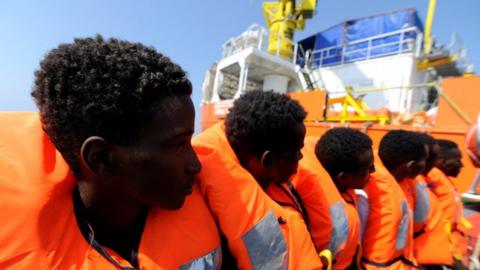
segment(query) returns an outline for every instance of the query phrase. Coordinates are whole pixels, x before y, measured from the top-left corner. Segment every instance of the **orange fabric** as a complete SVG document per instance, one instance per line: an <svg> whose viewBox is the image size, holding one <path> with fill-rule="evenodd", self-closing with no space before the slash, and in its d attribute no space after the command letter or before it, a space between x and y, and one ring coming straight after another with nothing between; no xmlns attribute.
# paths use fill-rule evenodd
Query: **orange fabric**
<svg viewBox="0 0 480 270"><path fill-rule="evenodd" d="M429 187L438 199L441 207L443 209L444 217L455 225L462 216L463 210L463 205L460 196L457 191L451 180L439 169L434 167L425 179Z"/></svg>
<svg viewBox="0 0 480 270"><path fill-rule="evenodd" d="M300 204L296 201L293 196L294 196L287 185L288 184L283 184L279 185L271 184L265 191L269 196L272 199L276 202L283 207L294 211L298 213L299 218L303 218L302 215L302 211L303 211ZM317 252L318 252L322 250L317 250Z"/></svg>
<svg viewBox="0 0 480 270"><path fill-rule="evenodd" d="M310 229L310 233L314 243L317 252L327 249L328 241L329 241L332 229L332 222L329 213L329 206L317 176L305 168L299 167L298 172L292 177L291 182L300 197L302 203L308 217ZM275 185L271 185L267 188L266 192L271 198L282 206L295 211L302 217L302 206L296 201L291 193L287 194L288 188L287 184L283 184L282 187Z"/></svg>
<svg viewBox="0 0 480 270"><path fill-rule="evenodd" d="M230 251L236 259L240 269L252 269L252 265L247 248L243 241L242 237L264 218L269 212L273 212L276 218L286 221L279 225L288 249L288 269L321 269L320 258L316 252L304 222L299 216L297 212L282 208L270 198L261 188L251 174L241 166L226 138L223 125L217 124L200 134L193 139L194 148L202 164L202 170L198 177L200 181L202 193L206 199L212 213L216 219L222 232L227 238Z"/></svg>
<svg viewBox="0 0 480 270"><path fill-rule="evenodd" d="M314 174L309 170L299 165L299 169L296 175L292 179L292 183L296 190L300 196L308 215L310 222L310 227L313 240L314 238L314 243L317 250L319 252L327 248L328 242L332 229L332 222L329 213L329 205L327 201L325 193L321 186L317 175Z"/></svg>
<svg viewBox="0 0 480 270"><path fill-rule="evenodd" d="M437 168L433 168L425 179L427 182L429 187L438 199L446 220L452 224L452 236L450 239L453 245L452 250L454 256L459 257L467 256L467 240L465 236L467 232L459 223L459 221L463 214L463 206L461 198L454 185L452 180L448 177L440 170Z"/></svg>
<svg viewBox="0 0 480 270"><path fill-rule="evenodd" d="M0 206L0 217L2 221L0 228L0 269L118 269L89 245L79 230L73 210L72 193L75 183L67 165L42 130L37 113L0 113L0 187L2 202ZM141 269L177 269L182 265L209 253L219 247L220 241L215 224L197 188L194 188L193 194L187 198L183 207L177 211L167 211L153 208L149 213L139 249L139 263Z"/></svg>
<svg viewBox="0 0 480 270"><path fill-rule="evenodd" d="M358 215L342 198L335 185L328 174L321 165L315 154L315 146L318 138L313 137L306 137L302 151L303 157L300 163L299 172L292 178L292 182L298 192L302 198L309 216L311 225L312 233L317 250L327 248L330 240L334 222L330 216L329 206L341 203L344 207L348 224L348 234L345 243L340 247L340 251L334 258L333 269L344 269L350 265L357 249L359 240L359 229L360 223Z"/></svg>
<svg viewBox="0 0 480 270"><path fill-rule="evenodd" d="M376 170L370 177L370 179L364 189L368 196L369 206L369 212L365 228L362 244L362 257L370 261L381 263L386 263L402 256L415 264L415 260L413 254L413 223L411 211L407 208L407 216L403 215L404 211L402 207L406 202L406 198L400 186L378 160L378 156L376 156L375 168ZM374 265L366 263L361 264L366 269L413 269L410 265L400 260L389 266L385 267L378 267ZM408 224L406 239L404 247L397 249L397 237L399 233L399 228L402 223L402 220Z"/></svg>
<svg viewBox="0 0 480 270"><path fill-rule="evenodd" d="M414 239L414 254L419 264L423 264L425 265L430 264L453 265L452 247L445 229L446 224L441 206L436 196L431 190L427 188L430 206L428 216L424 226L424 232ZM427 185L423 176L419 175L413 180L410 179L406 180L412 186L419 183ZM415 192L418 192L414 189Z"/></svg>

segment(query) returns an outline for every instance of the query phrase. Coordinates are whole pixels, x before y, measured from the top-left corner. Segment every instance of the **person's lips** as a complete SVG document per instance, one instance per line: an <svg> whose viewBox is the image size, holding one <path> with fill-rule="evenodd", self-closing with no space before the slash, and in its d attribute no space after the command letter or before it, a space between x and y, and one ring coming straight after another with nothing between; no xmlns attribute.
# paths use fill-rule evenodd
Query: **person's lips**
<svg viewBox="0 0 480 270"><path fill-rule="evenodd" d="M193 192L193 188L194 180L193 178L189 181L188 182L188 183L184 189L184 191L185 195L189 195Z"/></svg>

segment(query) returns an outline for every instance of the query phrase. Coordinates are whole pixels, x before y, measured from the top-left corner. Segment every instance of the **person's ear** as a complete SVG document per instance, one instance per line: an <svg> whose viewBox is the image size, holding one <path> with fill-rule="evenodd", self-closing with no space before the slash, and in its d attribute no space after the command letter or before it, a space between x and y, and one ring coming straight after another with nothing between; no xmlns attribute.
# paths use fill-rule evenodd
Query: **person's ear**
<svg viewBox="0 0 480 270"><path fill-rule="evenodd" d="M411 160L405 164L406 168L410 171L411 170L413 165L414 165L415 161L413 160Z"/></svg>
<svg viewBox="0 0 480 270"><path fill-rule="evenodd" d="M272 166L273 162L273 157L271 151L267 150L262 154L261 159L261 163L263 167L267 168L271 166Z"/></svg>
<svg viewBox="0 0 480 270"><path fill-rule="evenodd" d="M341 172L337 174L336 178L341 181L344 182L346 177L345 172Z"/></svg>
<svg viewBox="0 0 480 270"><path fill-rule="evenodd" d="M441 158L437 159L436 164L438 164L440 166L444 166L446 162L447 159L443 158L439 159Z"/></svg>
<svg viewBox="0 0 480 270"><path fill-rule="evenodd" d="M112 149L111 145L101 137L97 136L93 136L86 139L83 143L81 147L80 154L81 160L87 169L96 174L103 175L112 175L114 168L114 161Z"/></svg>
<svg viewBox="0 0 480 270"><path fill-rule="evenodd" d="M334 183L335 181L340 189L341 188L345 187L346 180L347 176L345 172L341 172L336 175L334 181L335 179Z"/></svg>

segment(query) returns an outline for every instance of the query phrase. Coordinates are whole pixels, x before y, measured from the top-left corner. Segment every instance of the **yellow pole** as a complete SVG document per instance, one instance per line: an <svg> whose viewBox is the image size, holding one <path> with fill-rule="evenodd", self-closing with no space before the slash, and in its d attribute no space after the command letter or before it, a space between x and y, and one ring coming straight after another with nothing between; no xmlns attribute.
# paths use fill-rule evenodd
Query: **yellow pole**
<svg viewBox="0 0 480 270"><path fill-rule="evenodd" d="M435 10L436 4L436 0L430 0L429 3L427 16L424 34L424 38L423 51L426 55L430 53L432 45L432 39L431 32Z"/></svg>
<svg viewBox="0 0 480 270"><path fill-rule="evenodd" d="M269 43L268 52L275 55L285 58L291 58L293 54L293 36L296 24L295 21L295 2L292 0L281 0L277 3L269 2L264 4L264 14L269 17L267 20L267 25L269 28Z"/></svg>
<svg viewBox="0 0 480 270"><path fill-rule="evenodd" d="M302 2L297 3L293 0L278 0L278 2L267 2L263 3L263 11L267 26L269 29L269 41L268 52L283 58L291 59L294 52L294 45L293 38L296 30L303 30L304 24L305 24L304 20L312 17L316 6L316 0L305 0Z"/></svg>

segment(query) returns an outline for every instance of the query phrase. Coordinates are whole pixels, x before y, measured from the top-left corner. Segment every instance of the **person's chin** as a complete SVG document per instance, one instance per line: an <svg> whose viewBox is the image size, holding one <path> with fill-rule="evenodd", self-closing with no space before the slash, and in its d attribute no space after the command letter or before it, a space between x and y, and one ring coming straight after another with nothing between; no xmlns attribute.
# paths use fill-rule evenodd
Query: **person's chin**
<svg viewBox="0 0 480 270"><path fill-rule="evenodd" d="M171 202L167 205L159 206L167 210L173 211L178 210L183 207L184 204L186 199L187 195L183 195L185 196L179 196L176 200Z"/></svg>
<svg viewBox="0 0 480 270"><path fill-rule="evenodd" d="M279 184L284 184L289 182L290 178L281 178L283 179L279 179L278 181L274 181Z"/></svg>
<svg viewBox="0 0 480 270"><path fill-rule="evenodd" d="M366 184L360 185L354 188L355 189L364 189L368 182L364 183Z"/></svg>

